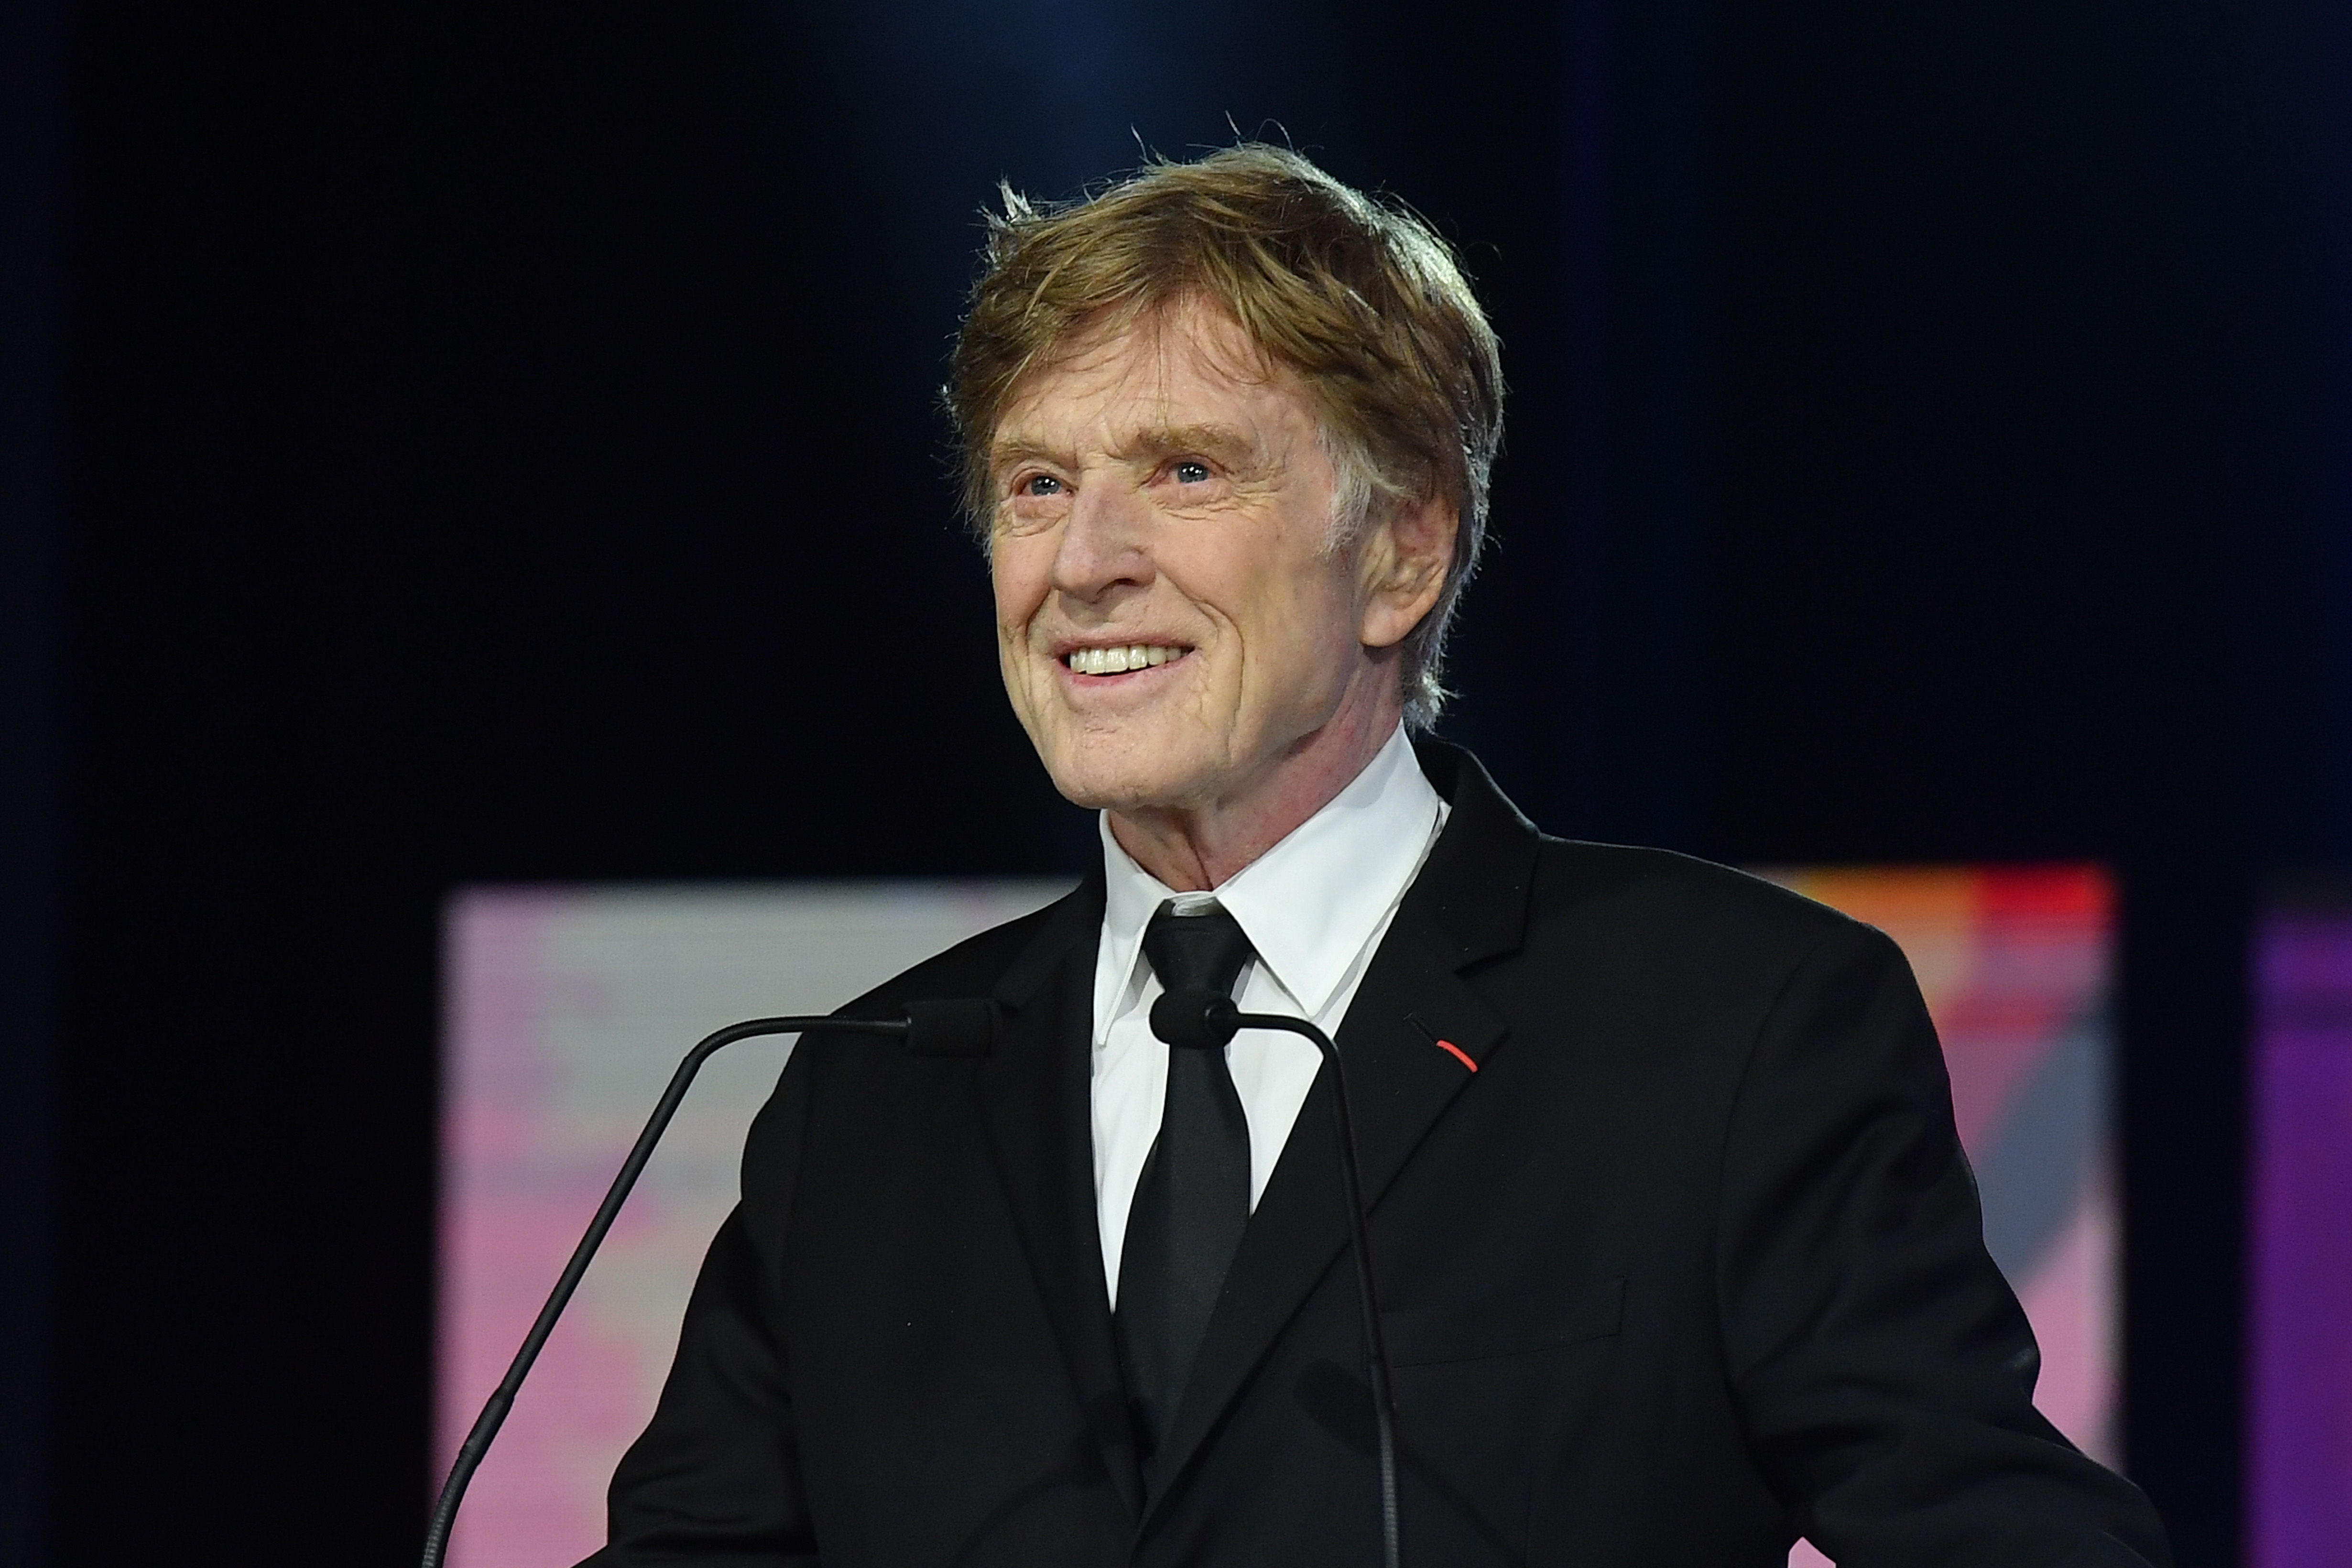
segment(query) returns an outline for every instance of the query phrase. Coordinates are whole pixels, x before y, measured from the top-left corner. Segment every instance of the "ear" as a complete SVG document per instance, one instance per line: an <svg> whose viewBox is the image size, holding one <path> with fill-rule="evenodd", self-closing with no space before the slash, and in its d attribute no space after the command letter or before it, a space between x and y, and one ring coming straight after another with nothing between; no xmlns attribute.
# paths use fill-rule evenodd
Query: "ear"
<svg viewBox="0 0 2352 1568"><path fill-rule="evenodd" d="M1360 640L1367 647L1387 647L1402 642L1434 607L1444 588L1459 530L1459 515L1450 501L1434 498L1394 505L1369 527L1359 552L1359 579L1361 594Z"/></svg>

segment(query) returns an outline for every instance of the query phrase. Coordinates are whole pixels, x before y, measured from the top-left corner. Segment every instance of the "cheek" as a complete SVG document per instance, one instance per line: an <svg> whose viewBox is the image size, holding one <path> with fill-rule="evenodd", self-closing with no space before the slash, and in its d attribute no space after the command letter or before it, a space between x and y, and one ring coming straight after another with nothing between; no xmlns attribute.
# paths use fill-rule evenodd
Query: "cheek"
<svg viewBox="0 0 2352 1568"><path fill-rule="evenodd" d="M1336 555L1301 550L1286 559L1269 562L1250 585L1255 640L1266 651L1279 650L1294 670L1322 667L1353 654L1360 645L1356 588L1349 563Z"/></svg>
<svg viewBox="0 0 2352 1568"><path fill-rule="evenodd" d="M1050 555L1041 553L1031 540L999 539L991 552L991 580L1000 636L1008 639L1016 638L1044 604Z"/></svg>

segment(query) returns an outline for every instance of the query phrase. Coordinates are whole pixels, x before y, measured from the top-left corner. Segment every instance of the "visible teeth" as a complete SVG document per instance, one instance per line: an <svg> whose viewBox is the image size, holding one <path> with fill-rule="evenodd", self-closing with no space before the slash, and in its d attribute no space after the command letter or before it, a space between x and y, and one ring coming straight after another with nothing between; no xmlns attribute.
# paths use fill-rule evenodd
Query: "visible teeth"
<svg viewBox="0 0 2352 1568"><path fill-rule="evenodd" d="M1165 646L1147 645L1131 645L1122 647L1076 649L1067 658L1067 665L1074 672L1096 676L1122 673L1160 666L1181 656L1183 649Z"/></svg>

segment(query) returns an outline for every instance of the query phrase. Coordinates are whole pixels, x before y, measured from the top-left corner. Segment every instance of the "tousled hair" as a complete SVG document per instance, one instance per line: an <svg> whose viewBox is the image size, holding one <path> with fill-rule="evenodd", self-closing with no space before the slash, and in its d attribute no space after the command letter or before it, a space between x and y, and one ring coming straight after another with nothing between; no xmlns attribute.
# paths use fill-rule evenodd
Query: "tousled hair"
<svg viewBox="0 0 2352 1568"><path fill-rule="evenodd" d="M1013 398L1084 342L1190 300L1204 301L1229 315L1265 360L1297 375L1314 401L1340 484L1334 538L1348 539L1383 508L1440 500L1454 509L1460 524L1440 597L1401 647L1406 720L1418 730L1433 724L1447 694L1441 681L1446 633L1486 540L1490 468L1501 437L1503 385L1497 341L1449 245L1403 205L1355 192L1288 148L1245 142L1187 163L1155 161L1077 201L1037 204L1003 186L941 396L956 432L966 518L984 542L993 528L989 448Z"/></svg>

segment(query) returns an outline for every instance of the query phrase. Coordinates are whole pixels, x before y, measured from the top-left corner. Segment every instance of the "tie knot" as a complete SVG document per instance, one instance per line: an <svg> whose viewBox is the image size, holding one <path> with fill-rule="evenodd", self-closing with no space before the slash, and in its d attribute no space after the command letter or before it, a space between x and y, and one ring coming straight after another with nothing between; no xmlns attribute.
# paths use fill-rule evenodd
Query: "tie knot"
<svg viewBox="0 0 2352 1568"><path fill-rule="evenodd" d="M1241 971L1255 951L1236 920L1218 903L1206 902L1181 911L1174 899L1163 903L1150 921L1142 940L1143 953L1166 991L1207 991L1230 997Z"/></svg>

